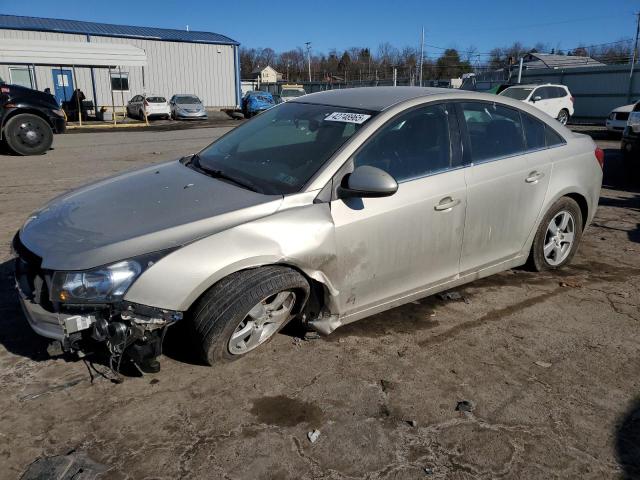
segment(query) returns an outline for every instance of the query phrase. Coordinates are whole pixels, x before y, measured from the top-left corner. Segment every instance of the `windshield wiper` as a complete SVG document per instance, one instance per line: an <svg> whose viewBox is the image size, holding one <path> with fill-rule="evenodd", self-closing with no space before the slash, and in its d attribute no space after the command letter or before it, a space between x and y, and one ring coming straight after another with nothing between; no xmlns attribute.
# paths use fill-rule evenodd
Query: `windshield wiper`
<svg viewBox="0 0 640 480"><path fill-rule="evenodd" d="M255 184L246 180L242 180L230 175L219 169L214 169L203 166L200 162L200 158L198 154L194 154L191 158L190 164L192 164L194 168L213 178L225 180L236 185L254 192L263 193Z"/></svg>

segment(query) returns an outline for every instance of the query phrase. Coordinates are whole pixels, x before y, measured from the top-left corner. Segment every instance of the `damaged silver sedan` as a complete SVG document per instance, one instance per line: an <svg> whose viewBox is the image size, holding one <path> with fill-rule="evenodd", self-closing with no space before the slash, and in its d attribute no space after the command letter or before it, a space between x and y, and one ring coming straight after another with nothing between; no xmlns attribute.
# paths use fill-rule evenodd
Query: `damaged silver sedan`
<svg viewBox="0 0 640 480"><path fill-rule="evenodd" d="M583 230L595 214L602 178L603 154L587 136L575 134L535 108L504 97L449 90L396 87L341 90L308 95L273 108L233 130L197 154L100 181L57 198L29 218L14 239L17 286L28 322L37 333L56 341L67 351L81 351L96 343L106 345L116 366L127 355L144 371L158 371L163 337L171 325L182 321L190 327L204 361L210 364L237 359L269 340L293 318L326 335L342 325L434 293L529 262L536 270L555 269L567 264L576 252Z"/></svg>

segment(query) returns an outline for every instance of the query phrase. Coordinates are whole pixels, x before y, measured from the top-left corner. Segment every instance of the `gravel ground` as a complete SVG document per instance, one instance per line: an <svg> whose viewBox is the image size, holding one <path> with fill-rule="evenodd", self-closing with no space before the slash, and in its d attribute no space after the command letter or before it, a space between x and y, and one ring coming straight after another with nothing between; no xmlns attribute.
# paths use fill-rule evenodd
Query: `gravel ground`
<svg viewBox="0 0 640 480"><path fill-rule="evenodd" d="M12 289L9 241L29 213L52 196L91 180L134 167L174 158L202 147L226 129L214 128L163 132L117 132L59 136L54 150L39 158L0 157L0 191L0 478L19 478L29 467L29 479L39 472L84 470L73 478L91 478L128 479L221 478L232 479L369 478L373 479L570 478L637 478L640 474L639 327L640 315L640 175L623 170L616 141L600 141L607 152L605 183L598 212L571 267L557 274L535 274L516 269L461 287L458 301L431 297L341 328L329 337L305 341L284 333L242 361L213 368L198 365L179 333L169 339L160 374L126 378L123 384L113 384L91 371L83 360L48 359L44 343L25 325ZM316 428L321 434L313 444L306 434Z"/></svg>

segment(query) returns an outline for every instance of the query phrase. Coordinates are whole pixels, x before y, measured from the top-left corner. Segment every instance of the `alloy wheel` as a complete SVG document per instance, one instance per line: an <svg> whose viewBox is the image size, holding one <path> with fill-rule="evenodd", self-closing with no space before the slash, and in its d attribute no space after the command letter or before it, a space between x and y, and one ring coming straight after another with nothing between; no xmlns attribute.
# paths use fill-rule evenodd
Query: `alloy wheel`
<svg viewBox="0 0 640 480"><path fill-rule="evenodd" d="M575 235L575 221L570 212L563 210L554 215L547 228L543 250L545 258L549 265L556 266L562 263L569 255L573 246Z"/></svg>
<svg viewBox="0 0 640 480"><path fill-rule="evenodd" d="M288 321L295 303L296 296L293 291L282 291L263 300L254 306L236 328L230 338L228 345L229 352L234 355L241 355L255 348L269 339Z"/></svg>
<svg viewBox="0 0 640 480"><path fill-rule="evenodd" d="M565 110L562 110L558 115L558 120L562 125L566 125L567 124L569 115L568 114Z"/></svg>

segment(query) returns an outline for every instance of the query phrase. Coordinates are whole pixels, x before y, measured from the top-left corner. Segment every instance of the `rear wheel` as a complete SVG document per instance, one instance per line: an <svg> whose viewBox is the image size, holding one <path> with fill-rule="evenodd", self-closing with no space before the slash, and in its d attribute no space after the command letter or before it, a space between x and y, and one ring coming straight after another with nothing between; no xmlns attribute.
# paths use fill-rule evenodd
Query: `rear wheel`
<svg viewBox="0 0 640 480"><path fill-rule="evenodd" d="M537 271L551 270L560 268L569 263L575 254L581 238L583 222L582 213L577 203L571 198L563 197L552 206L544 217L539 226L534 240L530 257L531 266Z"/></svg>
<svg viewBox="0 0 640 480"><path fill-rule="evenodd" d="M570 116L568 111L566 109L562 109L558 114L557 119L562 125L566 125L568 122Z"/></svg>
<svg viewBox="0 0 640 480"><path fill-rule="evenodd" d="M301 274L289 268L278 266L269 266L237 272L222 280L203 295L193 308L192 325L196 340L200 345L203 360L209 365L236 360L269 340L289 322L304 303L309 291L309 284Z"/></svg>
<svg viewBox="0 0 640 480"><path fill-rule="evenodd" d="M39 155L44 153L51 147L53 140L53 132L51 126L43 119L37 115L29 114L18 114L8 120L4 127L3 136L8 147L15 153L19 155Z"/></svg>

